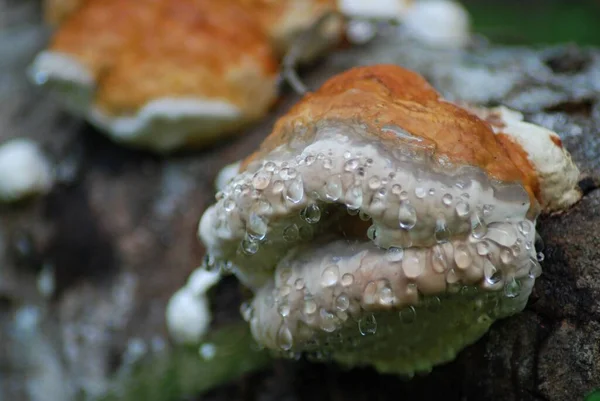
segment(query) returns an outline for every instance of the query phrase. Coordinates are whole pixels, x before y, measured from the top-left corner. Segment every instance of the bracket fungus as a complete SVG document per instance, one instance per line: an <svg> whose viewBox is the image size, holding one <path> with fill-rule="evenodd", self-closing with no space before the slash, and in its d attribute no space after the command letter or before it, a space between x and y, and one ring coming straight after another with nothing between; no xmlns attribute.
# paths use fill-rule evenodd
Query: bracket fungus
<svg viewBox="0 0 600 401"><path fill-rule="evenodd" d="M34 83L57 89L69 110L85 118L119 142L160 152L172 151L184 147L200 147L235 132L241 127L262 117L277 98L278 61L297 32L310 26L324 14L335 9L335 0L291 0L274 2L263 0L236 0L224 1L202 0L92 0L73 2L54 0L47 3L47 18L60 23L48 49L38 54L31 67L31 76ZM327 33L341 38L341 25Z"/></svg>
<svg viewBox="0 0 600 401"><path fill-rule="evenodd" d="M397 66L379 65L352 69L327 81L318 91L307 95L279 121L258 150L241 163L238 174L217 193L217 202L206 211L199 224L199 236L208 249L206 265L227 269L254 291L254 299L241 309L258 343L285 356L303 352L318 358L331 358L346 366L371 365L380 371L411 375L454 358L457 352L483 335L494 320L522 311L540 270L535 247L536 218L541 211L566 208L581 198L577 188L578 170L555 133L521 121L520 114L504 109L468 109L444 100L421 76Z"/></svg>

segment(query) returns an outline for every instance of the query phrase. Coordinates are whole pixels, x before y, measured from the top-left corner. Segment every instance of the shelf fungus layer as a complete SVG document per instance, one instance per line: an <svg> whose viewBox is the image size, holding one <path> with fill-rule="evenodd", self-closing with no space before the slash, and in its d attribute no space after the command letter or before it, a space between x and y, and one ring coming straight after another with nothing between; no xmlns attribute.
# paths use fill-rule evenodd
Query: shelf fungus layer
<svg viewBox="0 0 600 401"><path fill-rule="evenodd" d="M279 59L297 33L314 23L324 14L335 9L334 0L291 0L279 2L260 0L215 1L211 0L101 0L71 1L47 0L47 19L60 24L48 48L37 56L31 67L31 77L35 83L55 90L70 111L83 117L118 142L159 152L166 152L184 148L205 146L264 116L277 97L278 67ZM340 37L341 25L326 31L333 37Z"/></svg>
<svg viewBox="0 0 600 401"><path fill-rule="evenodd" d="M201 219L198 233L208 249L207 265L228 268L255 292L255 298L241 309L258 343L284 355L305 352L318 358L331 358L347 366L372 365L381 371L411 375L453 358L462 348L480 338L494 320L522 311L540 270L535 247L535 219L542 210L565 209L581 197L576 189L578 170L554 133L521 121L520 115L505 109L468 109L445 101L421 76L396 66L382 65L352 69L329 80L316 92L308 95L276 124L273 132L255 153L241 163L238 171L217 193L217 203L209 208Z"/></svg>

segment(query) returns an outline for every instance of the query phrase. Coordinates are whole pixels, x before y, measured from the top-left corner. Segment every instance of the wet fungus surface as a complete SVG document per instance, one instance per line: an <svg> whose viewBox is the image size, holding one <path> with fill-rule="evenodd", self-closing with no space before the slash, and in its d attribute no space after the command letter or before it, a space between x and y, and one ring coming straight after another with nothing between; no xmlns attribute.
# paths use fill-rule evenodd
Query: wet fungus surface
<svg viewBox="0 0 600 401"><path fill-rule="evenodd" d="M206 211L199 224L199 234L208 251L206 265L231 271L255 293L254 299L241 308L258 344L288 357L302 352L319 359L332 359L346 366L372 365L380 371L412 375L454 358L457 352L483 335L494 321L523 310L540 269L535 247L537 215L542 211L566 208L580 199L577 184L578 170L555 133L522 121L521 114L505 109L464 108L446 101L420 76L397 66L383 65L351 69L327 81L317 92L309 94L276 124L272 133L255 153L242 162L238 173L217 193L217 202Z"/></svg>

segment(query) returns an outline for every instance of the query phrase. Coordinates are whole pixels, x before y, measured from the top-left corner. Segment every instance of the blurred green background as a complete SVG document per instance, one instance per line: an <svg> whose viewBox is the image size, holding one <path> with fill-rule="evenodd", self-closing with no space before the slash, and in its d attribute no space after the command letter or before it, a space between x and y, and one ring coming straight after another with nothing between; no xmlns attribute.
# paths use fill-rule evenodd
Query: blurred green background
<svg viewBox="0 0 600 401"><path fill-rule="evenodd" d="M550 44L570 42L579 44L600 46L600 0L461 0L472 15L475 31L486 36L493 42L508 44Z"/></svg>

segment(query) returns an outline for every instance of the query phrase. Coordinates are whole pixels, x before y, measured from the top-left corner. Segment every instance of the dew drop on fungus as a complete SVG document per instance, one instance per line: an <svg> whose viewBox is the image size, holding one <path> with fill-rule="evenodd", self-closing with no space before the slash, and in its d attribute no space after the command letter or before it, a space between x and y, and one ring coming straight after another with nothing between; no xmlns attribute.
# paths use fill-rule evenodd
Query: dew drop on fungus
<svg viewBox="0 0 600 401"><path fill-rule="evenodd" d="M519 231L522 235L526 235L530 233L531 229L531 226L529 222L525 220L520 222L519 221L518 227Z"/></svg>
<svg viewBox="0 0 600 401"><path fill-rule="evenodd" d="M545 256L543 252L538 252L537 255L537 259L540 263L541 262L545 259Z"/></svg>
<svg viewBox="0 0 600 401"><path fill-rule="evenodd" d="M344 293L341 293L336 299L336 308L341 311L346 311L348 308L350 304L350 300L348 296Z"/></svg>
<svg viewBox="0 0 600 401"><path fill-rule="evenodd" d="M354 276L350 273L347 273L343 275L341 279L341 284L345 287L347 287L353 284L354 280Z"/></svg>
<svg viewBox="0 0 600 401"><path fill-rule="evenodd" d="M303 313L307 315L311 315L315 313L317 309L317 305L315 301L311 298L307 298L304 300Z"/></svg>
<svg viewBox="0 0 600 401"><path fill-rule="evenodd" d="M451 194L444 194L442 198L442 203L447 206L449 206L452 204L453 198Z"/></svg>
<svg viewBox="0 0 600 401"><path fill-rule="evenodd" d="M299 239L299 235L300 236L298 227L296 224L292 224L284 229L283 234L283 239L288 242L295 242Z"/></svg>
<svg viewBox="0 0 600 401"><path fill-rule="evenodd" d="M235 209L236 205L234 201L230 199L229 199L224 202L224 208L226 212L230 212Z"/></svg>
<svg viewBox="0 0 600 401"><path fill-rule="evenodd" d="M416 225L417 219L417 214L415 209L409 202L404 201L400 203L398 218L399 216L399 223L400 227L407 230L411 229Z"/></svg>
<svg viewBox="0 0 600 401"><path fill-rule="evenodd" d="M469 204L463 201L461 201L457 203L456 208L456 214L460 217L465 217L469 214L470 210L470 208Z"/></svg>
<svg viewBox="0 0 600 401"><path fill-rule="evenodd" d="M404 251L402 248L392 247L387 250L386 255L387 260L391 262L398 262L402 260L403 259Z"/></svg>
<svg viewBox="0 0 600 401"><path fill-rule="evenodd" d="M496 268L492 263L492 262L486 259L484 262L484 266L483 268L484 272L484 276L487 283L491 285L494 285L498 283L502 280L502 271Z"/></svg>
<svg viewBox="0 0 600 401"><path fill-rule="evenodd" d="M324 287L329 287L334 286L337 282L339 278L339 269L337 265L330 265L324 269L321 275L321 285Z"/></svg>
<svg viewBox="0 0 600 401"><path fill-rule="evenodd" d="M484 237L486 235L487 231L487 226L486 224L479 214L480 213L474 213L471 220L471 230L472 236L476 239L480 239Z"/></svg>
<svg viewBox="0 0 600 401"><path fill-rule="evenodd" d="M521 287L520 283L513 277L509 280L508 280L504 287L504 292L505 296L509 298L513 298L517 297L520 293Z"/></svg>
<svg viewBox="0 0 600 401"><path fill-rule="evenodd" d="M468 268L471 264L473 260L471 255L467 247L463 245L459 245L455 248L454 255L455 263L459 269L464 269Z"/></svg>
<svg viewBox="0 0 600 401"><path fill-rule="evenodd" d="M345 198L345 203L348 208L355 210L359 209L362 205L363 200L363 196L362 189L358 186L352 186L346 191Z"/></svg>
<svg viewBox="0 0 600 401"><path fill-rule="evenodd" d="M321 217L321 211L318 205L316 204L310 204L301 212L301 216L304 220L310 224L313 224L318 223Z"/></svg>
<svg viewBox="0 0 600 401"><path fill-rule="evenodd" d="M266 222L262 217L255 213L251 213L247 225L248 234L252 240L262 240L266 237L268 226Z"/></svg>
<svg viewBox="0 0 600 401"><path fill-rule="evenodd" d="M249 239L243 239L241 243L242 251L247 255L253 255L257 253L258 251L259 246L258 242L253 241Z"/></svg>
<svg viewBox="0 0 600 401"><path fill-rule="evenodd" d="M283 303L278 306L278 312L280 315L280 316L284 317L284 318L288 316L290 312L290 308L289 304L285 303Z"/></svg>
<svg viewBox="0 0 600 401"><path fill-rule="evenodd" d="M278 331L277 337L277 341L278 345L282 350L286 351L291 349L293 345L293 339L292 334L286 324L282 325Z"/></svg>
<svg viewBox="0 0 600 401"><path fill-rule="evenodd" d="M503 264L508 265L514 260L514 257L510 249L502 249L500 252L500 258Z"/></svg>
<svg viewBox="0 0 600 401"><path fill-rule="evenodd" d="M489 254L490 253L489 244L487 241L480 241L482 242L478 242L476 246L477 254L481 256L485 256Z"/></svg>
<svg viewBox="0 0 600 401"><path fill-rule="evenodd" d="M320 315L321 320L320 322L320 326L323 331L331 333L331 332L335 331L336 327L335 317L333 314L322 308L321 308L319 313Z"/></svg>
<svg viewBox="0 0 600 401"><path fill-rule="evenodd" d="M378 176L372 176L368 181L368 185L371 190L375 190L379 188L381 186L381 182Z"/></svg>
<svg viewBox="0 0 600 401"><path fill-rule="evenodd" d="M304 281L302 278L298 278L295 282L294 285L295 289L299 291L303 289L304 289L305 285Z"/></svg>
<svg viewBox="0 0 600 401"><path fill-rule="evenodd" d="M274 182L272 186L272 192L276 194L279 193L283 192L285 186L284 185L283 181L279 180L278 180Z"/></svg>
<svg viewBox="0 0 600 401"><path fill-rule="evenodd" d="M419 258L416 254L409 257L405 257L402 263L402 267L404 274L407 278L412 279L419 277L421 275L423 267Z"/></svg>
<svg viewBox="0 0 600 401"><path fill-rule="evenodd" d="M375 316L371 314L360 319L358 323L358 326L360 334L364 336L371 335L375 334L377 330L377 322Z"/></svg>
<svg viewBox="0 0 600 401"><path fill-rule="evenodd" d="M328 200L333 201L337 201L341 197L342 193L342 184L340 175L335 175L328 178L325 185L325 195Z"/></svg>
<svg viewBox="0 0 600 401"><path fill-rule="evenodd" d="M386 285L379 289L379 300L380 304L385 305L391 305L395 302L395 298L393 292L393 291L390 287Z"/></svg>
<svg viewBox="0 0 600 401"><path fill-rule="evenodd" d="M358 167L358 163L359 164L357 159L351 159L346 162L344 166L344 170L349 172L354 170Z"/></svg>
<svg viewBox="0 0 600 401"><path fill-rule="evenodd" d="M444 218L440 217L436 222L436 226L434 235L437 243L444 243L449 241L451 234L449 229Z"/></svg>
<svg viewBox="0 0 600 401"><path fill-rule="evenodd" d="M255 189L259 190L263 190L267 188L270 182L272 174L269 172L262 170L255 174L253 178L252 183Z"/></svg>
<svg viewBox="0 0 600 401"><path fill-rule="evenodd" d="M414 307L413 306L409 306L398 313L402 323L407 324L413 323L416 319L416 311Z"/></svg>
<svg viewBox="0 0 600 401"><path fill-rule="evenodd" d="M440 246L435 246L432 251L431 255L432 263L432 269L438 273L444 273L448 266L447 258L443 250Z"/></svg>
<svg viewBox="0 0 600 401"><path fill-rule="evenodd" d="M371 225L368 229L367 232L367 237L370 239L368 240L374 241L377 237L377 228L375 225Z"/></svg>
<svg viewBox="0 0 600 401"><path fill-rule="evenodd" d="M397 184L394 184L391 189L392 194L399 196L402 191L402 189L401 185Z"/></svg>
<svg viewBox="0 0 600 401"><path fill-rule="evenodd" d="M298 178L292 181L287 188L286 195L286 199L291 202L295 204L299 203L303 199L304 195L304 188L302 180Z"/></svg>

